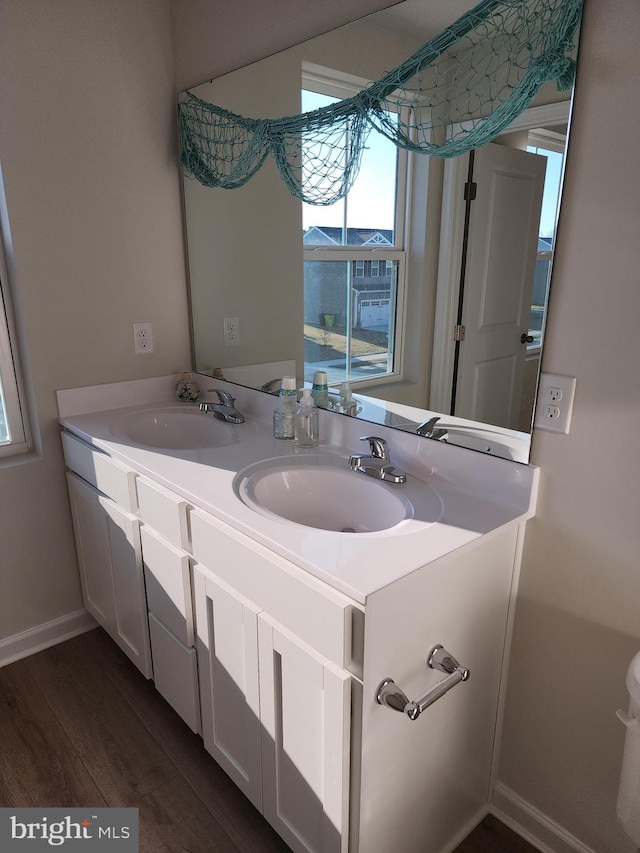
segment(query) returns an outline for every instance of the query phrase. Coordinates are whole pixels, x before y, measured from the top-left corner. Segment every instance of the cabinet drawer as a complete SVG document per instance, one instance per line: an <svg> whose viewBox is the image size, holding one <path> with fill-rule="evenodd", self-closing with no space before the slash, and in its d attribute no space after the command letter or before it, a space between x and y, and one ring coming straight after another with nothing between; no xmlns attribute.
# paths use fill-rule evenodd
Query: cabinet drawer
<svg viewBox="0 0 640 853"><path fill-rule="evenodd" d="M232 587L325 657L339 666L357 672L361 665L354 650L363 648L359 633L364 629L361 614L352 601L254 541L200 510L191 510L190 519L194 558Z"/></svg>
<svg viewBox="0 0 640 853"><path fill-rule="evenodd" d="M142 549L148 608L185 646L194 646L194 629L190 582L190 568L188 555L171 544L145 525L141 528Z"/></svg>
<svg viewBox="0 0 640 853"><path fill-rule="evenodd" d="M66 466L113 500L124 509L129 512L136 512L136 490L135 485L136 473L122 464L112 459L105 454L92 448L84 442L63 431L61 435Z"/></svg>
<svg viewBox="0 0 640 853"><path fill-rule="evenodd" d="M186 550L190 548L187 519L187 511L188 503L176 494L143 477L137 477L137 491L138 513L140 518L156 530L161 531L163 536L175 545Z"/></svg>
<svg viewBox="0 0 640 853"><path fill-rule="evenodd" d="M199 696L196 655L195 649L184 646L153 614L149 614L149 626L153 664L153 675L156 688L193 731L200 733Z"/></svg>

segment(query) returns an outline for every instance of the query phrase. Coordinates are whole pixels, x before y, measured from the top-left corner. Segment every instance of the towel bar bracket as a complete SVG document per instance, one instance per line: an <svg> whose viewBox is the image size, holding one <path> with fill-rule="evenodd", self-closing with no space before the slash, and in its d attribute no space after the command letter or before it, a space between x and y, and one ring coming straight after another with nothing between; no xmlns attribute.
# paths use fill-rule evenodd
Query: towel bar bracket
<svg viewBox="0 0 640 853"><path fill-rule="evenodd" d="M378 686L375 697L377 703L407 715L412 720L416 720L424 710L433 704L458 683L469 680L471 670L460 665L456 659L440 644L436 644L431 650L427 658L427 666L445 673L446 677L434 685L420 698L414 701L409 700L405 693L395 683L392 678L385 678Z"/></svg>

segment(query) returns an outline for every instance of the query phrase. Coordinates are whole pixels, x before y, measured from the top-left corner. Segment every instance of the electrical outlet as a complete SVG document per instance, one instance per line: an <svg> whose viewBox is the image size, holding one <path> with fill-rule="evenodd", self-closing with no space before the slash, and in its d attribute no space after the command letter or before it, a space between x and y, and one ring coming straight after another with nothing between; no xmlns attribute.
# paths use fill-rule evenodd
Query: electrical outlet
<svg viewBox="0 0 640 853"><path fill-rule="evenodd" d="M134 349L135 355L145 355L152 354L154 350L153 339L153 331L151 322L139 322L133 324Z"/></svg>
<svg viewBox="0 0 640 853"><path fill-rule="evenodd" d="M240 342L239 319L238 317L228 317L223 319L224 341L224 345L227 346L238 345Z"/></svg>
<svg viewBox="0 0 640 853"><path fill-rule="evenodd" d="M572 377L551 374L541 373L538 390L534 427L567 434L569 429L575 392L576 379Z"/></svg>

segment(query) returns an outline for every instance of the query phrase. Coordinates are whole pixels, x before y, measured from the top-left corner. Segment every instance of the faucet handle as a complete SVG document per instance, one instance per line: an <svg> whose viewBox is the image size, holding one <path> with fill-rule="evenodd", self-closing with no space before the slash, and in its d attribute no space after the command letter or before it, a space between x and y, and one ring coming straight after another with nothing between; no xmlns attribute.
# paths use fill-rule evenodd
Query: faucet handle
<svg viewBox="0 0 640 853"><path fill-rule="evenodd" d="M416 433L425 437L431 437L437 422L440 420L440 416L435 416L421 423L416 429Z"/></svg>
<svg viewBox="0 0 640 853"><path fill-rule="evenodd" d="M365 441L369 441L371 451L371 455L375 458L378 458L387 460L390 458L386 440L376 436L361 436L360 440Z"/></svg>
<svg viewBox="0 0 640 853"><path fill-rule="evenodd" d="M218 397L219 402L223 404L228 406L233 407L235 400L229 392L221 389L215 388L206 389L208 393L215 393Z"/></svg>

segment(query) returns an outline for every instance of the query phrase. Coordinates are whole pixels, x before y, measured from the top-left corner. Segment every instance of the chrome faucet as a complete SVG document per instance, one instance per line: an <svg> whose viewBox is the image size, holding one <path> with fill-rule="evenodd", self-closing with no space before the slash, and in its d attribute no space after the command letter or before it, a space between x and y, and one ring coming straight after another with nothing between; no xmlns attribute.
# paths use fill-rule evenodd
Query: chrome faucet
<svg viewBox="0 0 640 853"><path fill-rule="evenodd" d="M272 379L264 383L261 387L261 391L276 395L278 394L282 385L282 381L281 377L276 379Z"/></svg>
<svg viewBox="0 0 640 853"><path fill-rule="evenodd" d="M435 416L420 424L416 429L416 434L426 437L432 438L438 440L446 440L448 434L447 429L441 428L437 428L436 423L441 419L437 416Z"/></svg>
<svg viewBox="0 0 640 853"><path fill-rule="evenodd" d="M211 412L218 419L230 423L240 424L244 422L245 418L235 407L235 400L229 392L216 388L208 389L208 393L215 393L218 398L218 402L199 402L199 410L206 413Z"/></svg>
<svg viewBox="0 0 640 853"><path fill-rule="evenodd" d="M405 483L407 479L406 473L391 464L387 443L384 439L374 436L364 436L359 440L369 441L371 453L370 455L350 455L349 466L356 471L384 481L399 484Z"/></svg>

